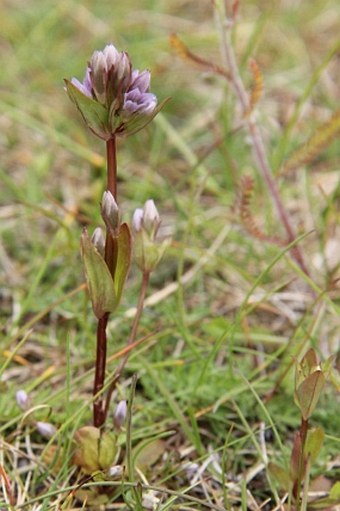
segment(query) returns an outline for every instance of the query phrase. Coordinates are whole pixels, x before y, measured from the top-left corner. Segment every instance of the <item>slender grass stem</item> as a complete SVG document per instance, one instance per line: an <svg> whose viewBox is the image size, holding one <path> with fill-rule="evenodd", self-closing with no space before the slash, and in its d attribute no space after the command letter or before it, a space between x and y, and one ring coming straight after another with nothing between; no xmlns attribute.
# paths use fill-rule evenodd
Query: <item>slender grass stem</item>
<svg viewBox="0 0 340 511"><path fill-rule="evenodd" d="M221 39L222 52L229 74L229 80L234 91L241 104L244 120L248 130L252 143L254 156L259 170L268 189L270 195L278 214L278 216L286 232L287 238L287 243L291 243L296 237L291 221L282 201L277 184L273 176L268 161L261 133L259 128L253 116L248 114L250 105L249 97L241 77L232 44L231 37L232 20L223 24L222 15L224 18L224 7L221 7L221 13L218 13L218 23ZM291 251L292 255L305 274L309 276L309 271L305 263L300 247L294 246Z"/></svg>

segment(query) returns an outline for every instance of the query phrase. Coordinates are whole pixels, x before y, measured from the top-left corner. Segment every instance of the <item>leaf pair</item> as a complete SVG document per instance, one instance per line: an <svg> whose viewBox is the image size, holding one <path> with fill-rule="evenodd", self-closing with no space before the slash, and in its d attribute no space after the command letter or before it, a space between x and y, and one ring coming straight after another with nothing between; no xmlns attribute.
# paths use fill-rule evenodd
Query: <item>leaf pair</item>
<svg viewBox="0 0 340 511"><path fill-rule="evenodd" d="M117 307L120 301L124 285L129 269L131 258L131 235L128 225L125 223L120 226L119 232L115 240L115 266L114 271L110 271L104 259L89 237L87 230L85 228L81 237L81 251L84 264L87 283L94 313L99 320L107 313L112 313Z"/></svg>

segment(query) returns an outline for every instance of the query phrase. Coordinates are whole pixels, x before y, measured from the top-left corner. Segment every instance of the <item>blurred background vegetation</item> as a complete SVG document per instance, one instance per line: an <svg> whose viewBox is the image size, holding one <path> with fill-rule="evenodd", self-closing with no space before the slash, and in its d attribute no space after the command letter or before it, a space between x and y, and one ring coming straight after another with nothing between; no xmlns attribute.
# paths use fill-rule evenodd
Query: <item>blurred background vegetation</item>
<svg viewBox="0 0 340 511"><path fill-rule="evenodd" d="M4 427L16 416L13 394L21 386L33 394L37 402L53 405L53 421L59 426L91 396L91 377L87 371L93 366L95 324L86 295L81 290L68 296L84 282L79 253L79 236L84 225L91 231L100 221L98 205L104 188L105 146L88 132L63 89L63 78L82 78L91 53L111 42L120 50L127 50L135 68L152 70L152 90L160 100L171 97L158 119L137 135L118 143L119 199L126 221L146 199L153 198L163 218L163 235L172 235L172 247L153 277L151 294L179 279L196 264L203 264L185 286L179 285L176 292L145 310L140 336L154 332L153 338L131 356L127 374L138 370L142 376L136 417L139 437L165 428L189 415L191 424L185 434L201 455L210 443L216 448L225 442L225 431L238 418L235 409L221 406L231 398L240 399L244 415L256 424L263 418L238 371L247 376L261 394L271 390L280 371L277 360L282 355L284 365L312 343L324 357L337 351L339 340L339 324L335 311L340 297L335 285L314 314L306 281L285 257L266 271L279 249L253 238L243 229L234 209L240 176L251 173L255 180L254 214L266 233L277 234L281 229L264 186L256 172L246 132L232 132L238 124L238 105L225 80L180 59L169 43L171 34L176 33L195 54L221 64L219 41L210 0L147 0L101 1L2 0L0 23L0 47L2 67L0 75L0 258L1 372L6 390L0 404L0 420ZM264 75L265 91L257 113L273 170L278 174L281 162L331 116L338 104L338 4L337 0L265 1L241 1L239 22L234 32L235 48L244 82L251 88L252 78L247 65L250 57L255 58ZM306 169L279 178L282 196L300 234L314 231L301 243L318 290L323 290L339 276L339 148L335 142ZM130 324L123 316L135 303L140 276L133 268L119 314L111 326L110 356L124 346ZM292 379L283 380L283 393L272 401L270 411L283 436L299 423L292 399ZM331 436L336 434L337 420L331 389L324 397L317 419ZM231 456L229 469L242 473L246 460ZM324 471L335 450L330 438L322 464ZM194 415L202 409L202 439L194 428ZM253 306L241 316L239 310L251 292ZM82 411L81 421L88 421L91 407ZM242 449L250 438L241 439ZM167 388L158 384L166 378ZM262 271L262 281L255 284Z"/></svg>

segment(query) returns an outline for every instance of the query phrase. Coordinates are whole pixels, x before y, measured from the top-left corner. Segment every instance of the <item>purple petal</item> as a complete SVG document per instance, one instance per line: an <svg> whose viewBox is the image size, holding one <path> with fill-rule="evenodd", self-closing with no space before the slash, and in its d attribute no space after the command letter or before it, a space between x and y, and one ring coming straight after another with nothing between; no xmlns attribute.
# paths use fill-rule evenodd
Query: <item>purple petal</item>
<svg viewBox="0 0 340 511"><path fill-rule="evenodd" d="M88 90L91 95L92 95L92 85L90 72L90 68L88 67L87 67L85 75L83 82L84 87Z"/></svg>
<svg viewBox="0 0 340 511"><path fill-rule="evenodd" d="M152 113L155 108L157 104L157 99L155 95L151 93L142 93L139 89L135 89L125 94L123 110L129 113L143 113L147 114Z"/></svg>
<svg viewBox="0 0 340 511"><path fill-rule="evenodd" d="M150 71L146 70L140 73L137 69L132 72L131 83L131 84L129 88L130 91L137 88L143 93L145 93L149 92L151 75L150 76Z"/></svg>
<svg viewBox="0 0 340 511"><path fill-rule="evenodd" d="M113 44L109 44L104 48L103 53L104 56L106 61L107 70L111 69L110 68L115 66L119 58L120 52L115 48Z"/></svg>
<svg viewBox="0 0 340 511"><path fill-rule="evenodd" d="M143 218L143 209L139 208L137 208L134 213L132 221L132 225L135 232L139 232L142 228Z"/></svg>
<svg viewBox="0 0 340 511"><path fill-rule="evenodd" d="M92 98L92 96L91 89L89 89L77 79L76 78L72 78L71 81L72 84L81 92L86 96Z"/></svg>

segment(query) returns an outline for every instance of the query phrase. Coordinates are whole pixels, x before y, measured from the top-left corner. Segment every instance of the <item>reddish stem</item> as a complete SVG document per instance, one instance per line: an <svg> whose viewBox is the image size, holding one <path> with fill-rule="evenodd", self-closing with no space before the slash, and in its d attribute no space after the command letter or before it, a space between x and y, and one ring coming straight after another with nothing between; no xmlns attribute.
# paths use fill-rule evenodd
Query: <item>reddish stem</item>
<svg viewBox="0 0 340 511"><path fill-rule="evenodd" d="M95 374L93 392L95 399L93 405L93 422L95 427L101 428L104 426L106 415L104 401L102 396L97 396L104 387L107 349L107 341L106 330L109 317L107 312L102 318L98 320L97 331L97 342L96 357ZM106 142L107 158L107 191L110 191L117 201L117 171L116 148L116 139L113 137ZM115 269L117 253L116 242L107 229L106 235L105 252L105 260L113 278Z"/></svg>
<svg viewBox="0 0 340 511"><path fill-rule="evenodd" d="M140 319L143 311L146 292L149 281L150 273L148 272L143 272L143 275L141 288L138 301L136 313L133 322L130 335L128 342L128 346L132 344L135 340ZM128 352L121 361L114 374L113 379L109 388L107 395L105 406L105 420L108 412L112 394L119 380L123 370L127 362L130 352Z"/></svg>
<svg viewBox="0 0 340 511"><path fill-rule="evenodd" d="M117 172L116 149L116 139L117 138L113 137L106 142L107 156L107 190L111 192L116 201L117 199Z"/></svg>
<svg viewBox="0 0 340 511"><path fill-rule="evenodd" d="M109 315L108 313L98 320L97 331L97 341L96 362L93 395L96 396L102 389L104 385L105 377L106 355L107 347L106 328ZM103 426L105 420L103 406L103 399L101 395L95 399L93 406L93 420L94 426L99 428Z"/></svg>

